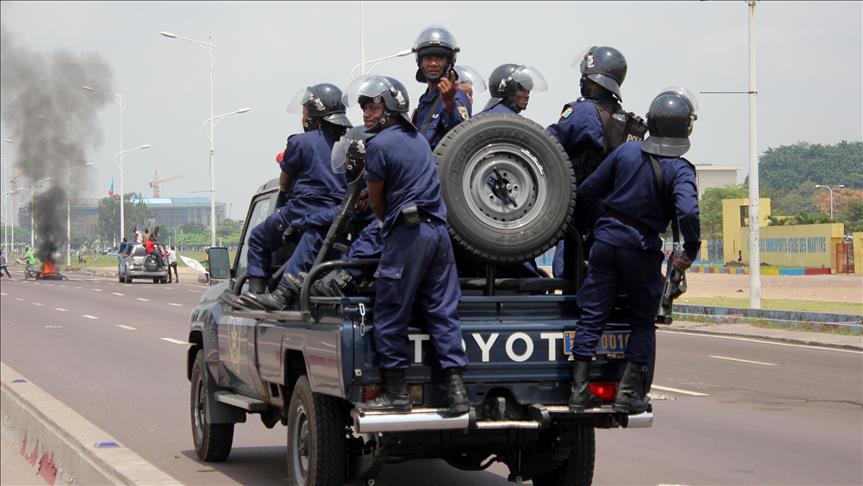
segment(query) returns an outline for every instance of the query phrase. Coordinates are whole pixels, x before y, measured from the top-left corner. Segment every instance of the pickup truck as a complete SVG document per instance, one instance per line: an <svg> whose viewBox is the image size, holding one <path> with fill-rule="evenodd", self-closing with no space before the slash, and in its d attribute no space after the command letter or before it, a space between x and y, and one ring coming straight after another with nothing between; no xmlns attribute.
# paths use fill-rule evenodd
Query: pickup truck
<svg viewBox="0 0 863 486"><path fill-rule="evenodd" d="M459 308L465 349L470 361L464 377L471 404L469 413L455 416L448 414L441 370L433 365L429 336L422 327L410 327L413 364L406 375L413 407L411 413L358 412L355 406L381 392L373 335L375 308L373 282L347 297L312 297L312 284L332 269L376 265L377 260L329 261L314 266L305 278L297 307L277 312L238 310L221 302L222 293L244 291L249 231L273 212L281 203L276 179L260 187L251 201L239 248L232 264L223 248L210 248L212 276L224 281L207 289L191 318L186 374L191 383L190 414L195 450L201 461L225 461L230 454L235 423L245 422L250 414L258 415L265 426L287 425L286 460L290 485L338 485L352 480L372 483L384 464L423 458L440 458L462 470L482 470L499 461L509 467L511 481L532 480L537 486L590 484L593 476L596 428L639 428L652 426L653 409L637 415L614 413L611 406L622 370L630 330L624 319L625 299L604 332L597 355L591 366L591 391L602 399L602 407L575 414L569 410L572 330L579 315L573 282L555 278L495 278L494 263L487 262L486 275L461 278L463 296ZM291 249L273 255L274 285Z"/></svg>

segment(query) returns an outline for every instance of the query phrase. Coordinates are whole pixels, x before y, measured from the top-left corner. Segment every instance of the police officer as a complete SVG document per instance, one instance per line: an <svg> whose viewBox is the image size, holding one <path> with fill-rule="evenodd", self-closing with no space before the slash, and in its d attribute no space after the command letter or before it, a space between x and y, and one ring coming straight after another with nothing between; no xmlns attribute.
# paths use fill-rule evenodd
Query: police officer
<svg viewBox="0 0 863 486"><path fill-rule="evenodd" d="M519 114L528 107L531 92L539 92L546 91L548 87L546 80L539 71L532 67L510 63L499 66L490 74L489 81L491 97L481 113L476 116L494 113Z"/></svg>
<svg viewBox="0 0 863 486"><path fill-rule="evenodd" d="M454 68L459 50L455 37L445 28L438 26L431 26L422 31L417 38L413 49L418 67L416 74L416 81L427 84L427 90L420 98L411 120L418 130L426 139L433 150L446 133L460 123L470 117L472 104L468 97L457 85L457 75Z"/></svg>
<svg viewBox="0 0 863 486"><path fill-rule="evenodd" d="M622 100L621 87L627 74L627 64L623 55L616 48L604 46L593 46L579 59L581 98L565 105L557 123L548 127L548 131L557 138L566 151L574 168L577 184L581 184L612 151L625 141L642 140L647 128L641 119L630 113L624 112L620 104ZM575 258L573 254L565 254L566 243L560 242L556 248L553 267L554 276L570 278L574 272ZM577 242L575 234L569 234L566 240L573 240L569 244L572 249Z"/></svg>
<svg viewBox="0 0 863 486"><path fill-rule="evenodd" d="M472 113L474 94L482 93L488 89L485 81L481 75L472 67L463 65L459 65L454 67L457 74L458 88L465 93L469 101L470 112Z"/></svg>
<svg viewBox="0 0 863 486"><path fill-rule="evenodd" d="M372 77L359 94L384 102L386 113L369 131L376 134L366 147L367 155L365 174L371 207L382 224L383 251L376 273L376 287L374 337L383 377L383 394L360 405L361 410L410 411L411 403L406 386L406 370L411 364L411 349L408 338L408 327L415 307L427 326L438 361L445 374L449 409L454 414L466 413L470 406L464 386L462 372L469 362L461 344L461 330L457 307L461 296L452 248L446 224L447 213L440 194L440 182L434 158L429 146L408 117L409 97L403 88L383 77Z"/></svg>
<svg viewBox="0 0 863 486"><path fill-rule="evenodd" d="M683 88L671 88L660 93L651 103L647 118L650 134L647 140L627 142L618 147L577 190L577 206L602 203L605 211L595 224L593 233L595 240L590 253L587 277L578 295L581 316L576 325L572 390L569 406L575 413L597 406L600 401L588 391L589 367L618 293L623 292L630 297L632 330L626 354L626 364L613 405L614 411L635 414L646 411L651 365L655 356L655 319L663 284L661 271L662 241L659 236L673 218L677 218L684 241L684 251L672 264L681 271L685 271L696 257L700 246L700 229L695 170L692 164L681 157L690 147L689 136L698 113L695 98Z"/></svg>
<svg viewBox="0 0 863 486"><path fill-rule="evenodd" d="M251 306L260 307L254 303L266 290L271 271L270 254L283 245L283 234L291 222L307 214L317 212L339 204L345 192L345 179L331 170L330 163L332 147L351 125L345 114L341 90L332 84L322 83L303 89L293 98L288 110L301 110L304 133L289 136L281 163L280 187L284 191L289 191L285 204L279 208L264 221L253 229L249 240L248 263L249 291L243 295L243 300ZM320 235L314 235L300 241L300 245L311 246ZM298 269L292 268L285 271L299 273Z"/></svg>

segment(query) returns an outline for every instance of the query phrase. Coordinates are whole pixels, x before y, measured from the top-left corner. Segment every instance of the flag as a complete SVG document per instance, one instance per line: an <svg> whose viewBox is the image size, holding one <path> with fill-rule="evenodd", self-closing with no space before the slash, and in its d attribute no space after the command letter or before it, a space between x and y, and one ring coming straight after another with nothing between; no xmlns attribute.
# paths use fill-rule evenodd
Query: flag
<svg viewBox="0 0 863 486"><path fill-rule="evenodd" d="M109 186L108 187L108 195L109 197L114 195L114 181L112 176L112 180Z"/></svg>

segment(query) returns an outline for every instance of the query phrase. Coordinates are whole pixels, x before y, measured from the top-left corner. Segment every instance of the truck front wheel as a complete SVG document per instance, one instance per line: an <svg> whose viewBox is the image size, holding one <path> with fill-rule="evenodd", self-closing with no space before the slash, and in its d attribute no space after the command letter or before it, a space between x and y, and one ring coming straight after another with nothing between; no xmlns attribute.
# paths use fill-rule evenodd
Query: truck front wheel
<svg viewBox="0 0 863 486"><path fill-rule="evenodd" d="M344 407L339 399L312 392L307 376L301 376L297 381L291 398L288 412L287 454L288 476L290 484L297 486L341 486L345 479L345 458L346 440Z"/></svg>
<svg viewBox="0 0 863 486"><path fill-rule="evenodd" d="M210 393L208 378L206 374L203 351L198 351L196 356L191 375L191 393L190 408L193 439L196 453L199 458L206 462L224 462L231 452L234 429L234 423L210 423L206 403Z"/></svg>
<svg viewBox="0 0 863 486"><path fill-rule="evenodd" d="M566 461L554 469L541 474L533 479L533 485L538 486L579 486L592 484L595 458L595 431L593 427L580 427L576 436L576 440L572 443L569 455Z"/></svg>

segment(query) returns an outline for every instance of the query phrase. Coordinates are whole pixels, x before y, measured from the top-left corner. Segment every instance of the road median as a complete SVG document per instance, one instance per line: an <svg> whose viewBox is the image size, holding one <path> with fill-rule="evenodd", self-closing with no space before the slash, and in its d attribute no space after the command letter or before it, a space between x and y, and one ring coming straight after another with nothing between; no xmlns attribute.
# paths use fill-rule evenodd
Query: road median
<svg viewBox="0 0 863 486"><path fill-rule="evenodd" d="M3 484L122 484L175 485L180 483L148 462L76 412L51 396L4 363L0 363L0 408L2 412L3 458L4 470L7 464L14 465L4 475ZM21 466L23 459L28 466Z"/></svg>

